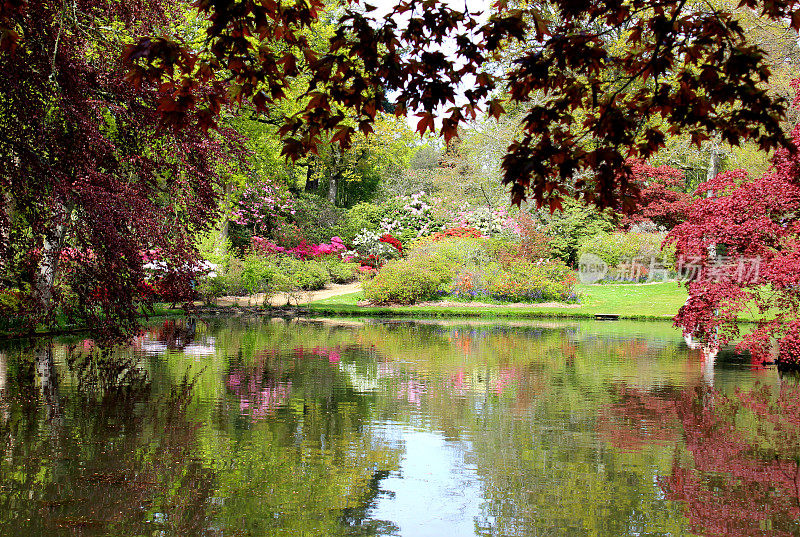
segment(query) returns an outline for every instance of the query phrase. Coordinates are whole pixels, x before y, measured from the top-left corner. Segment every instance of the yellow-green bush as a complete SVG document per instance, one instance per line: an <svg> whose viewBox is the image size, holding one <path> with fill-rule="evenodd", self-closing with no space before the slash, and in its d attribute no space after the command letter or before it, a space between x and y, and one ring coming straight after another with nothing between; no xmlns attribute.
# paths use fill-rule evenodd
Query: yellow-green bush
<svg viewBox="0 0 800 537"><path fill-rule="evenodd" d="M453 278L452 267L442 260L431 257L425 258L421 257L414 260L395 260L387 262L372 280L366 281L362 285L366 299L375 304L386 304L390 303L409 304L436 298L441 284ZM430 263L425 263L422 259L426 259Z"/></svg>
<svg viewBox="0 0 800 537"><path fill-rule="evenodd" d="M657 258L665 260L667 267L671 267L674 262L674 246L670 245L662 251L661 245L665 237L665 233L650 233L617 232L613 233L596 235L580 246L579 255L589 253L597 255L611 267L616 267L623 263L628 263L639 258L644 258L648 264L650 259Z"/></svg>

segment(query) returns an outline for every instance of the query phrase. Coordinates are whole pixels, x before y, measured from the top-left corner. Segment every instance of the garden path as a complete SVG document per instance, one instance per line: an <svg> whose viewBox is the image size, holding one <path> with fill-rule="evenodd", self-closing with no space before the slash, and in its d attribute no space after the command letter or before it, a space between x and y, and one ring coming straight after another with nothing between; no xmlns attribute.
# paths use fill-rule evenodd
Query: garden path
<svg viewBox="0 0 800 537"><path fill-rule="evenodd" d="M285 293L279 293L270 298L269 303L274 306L286 306L290 301L292 305L306 304L310 302L359 291L361 287L360 281L348 284L328 284L324 289L316 291L307 291L296 295L294 294L290 296ZM221 306L235 306L258 305L264 303L264 294L258 294L247 297L225 296L221 297L216 300L216 305Z"/></svg>

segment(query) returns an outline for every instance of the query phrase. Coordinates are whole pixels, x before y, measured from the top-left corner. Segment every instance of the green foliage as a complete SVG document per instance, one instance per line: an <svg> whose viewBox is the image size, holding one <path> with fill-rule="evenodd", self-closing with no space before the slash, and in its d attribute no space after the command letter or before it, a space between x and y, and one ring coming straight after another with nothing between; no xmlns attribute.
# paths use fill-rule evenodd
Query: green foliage
<svg viewBox="0 0 800 537"><path fill-rule="evenodd" d="M342 225L346 219L346 213L325 198L303 192L295 197L295 212L292 216L292 221L299 231L300 235L310 244L317 244L326 242L334 235L331 231ZM284 247L288 244L277 242Z"/></svg>
<svg viewBox="0 0 800 537"><path fill-rule="evenodd" d="M301 260L288 256L277 257L275 276L281 280L281 290L286 287L294 288L307 291L323 289L330 280L330 275L325 265L317 261L311 260Z"/></svg>
<svg viewBox="0 0 800 537"><path fill-rule="evenodd" d="M375 204L367 202L361 202L348 209L345 214L344 221L337 229L338 235L347 243L351 243L356 236L360 233L362 229L373 230L379 229L381 221L385 214L385 208Z"/></svg>
<svg viewBox="0 0 800 537"><path fill-rule="evenodd" d="M668 267L672 266L674 262L675 245L668 245L663 251L661 246L666 234L660 233L615 232L615 233L595 235L582 244L578 252L579 256L588 253L597 255L611 267L616 267L623 263L629 263L638 258L648 265L651 259L658 258L665 260Z"/></svg>
<svg viewBox="0 0 800 537"><path fill-rule="evenodd" d="M231 259L233 246L229 238L222 238L220 223L211 230L200 236L197 245L198 251L202 259L206 260L221 267L227 267Z"/></svg>
<svg viewBox="0 0 800 537"><path fill-rule="evenodd" d="M487 241L486 239L464 238L449 238L435 242L423 242L421 246L416 247L409 251L408 255L411 257L421 256L428 256L428 258L435 258L454 265L480 265L490 260L489 259L484 247Z"/></svg>
<svg viewBox="0 0 800 537"><path fill-rule="evenodd" d="M616 215L609 210L601 211L594 207L590 207L578 201L570 200L565 200L563 207L563 212L557 212L549 216L545 232L551 237L550 248L555 256L572 266L576 263L578 256L578 250L583 242L598 234L612 233L616 226Z"/></svg>
<svg viewBox="0 0 800 537"><path fill-rule="evenodd" d="M197 292L202 299L208 302L228 294L228 278L226 278L225 274L216 274L213 276L201 277L197 283Z"/></svg>
<svg viewBox="0 0 800 537"><path fill-rule="evenodd" d="M330 281L340 284L349 283L355 280L359 265L357 263L347 262L340 259L336 256L325 256L318 261L325 267L328 272L330 277Z"/></svg>
<svg viewBox="0 0 800 537"><path fill-rule="evenodd" d="M336 273L336 280L349 281L353 280L354 264L330 262L330 271L326 263L313 260L302 260L289 256L266 256L251 252L241 258L233 257L224 273L209 277L202 278L198 283L198 291L207 299L225 295L238 296L245 296L263 293L270 296L277 292L298 292L322 289L333 279L331 274Z"/></svg>
<svg viewBox="0 0 800 537"><path fill-rule="evenodd" d="M432 267L423 255L413 260L396 260L387 262L373 280L363 282L363 287L365 298L374 304L385 304L390 303L407 304L434 299L447 271L442 263L438 268Z"/></svg>
<svg viewBox="0 0 800 537"><path fill-rule="evenodd" d="M275 274L275 266L266 258L254 253L248 253L241 261L241 270L232 263L230 272L237 280L230 280L231 284L238 283L232 290L237 291L229 294L237 295L242 294L250 295L270 291L272 280Z"/></svg>

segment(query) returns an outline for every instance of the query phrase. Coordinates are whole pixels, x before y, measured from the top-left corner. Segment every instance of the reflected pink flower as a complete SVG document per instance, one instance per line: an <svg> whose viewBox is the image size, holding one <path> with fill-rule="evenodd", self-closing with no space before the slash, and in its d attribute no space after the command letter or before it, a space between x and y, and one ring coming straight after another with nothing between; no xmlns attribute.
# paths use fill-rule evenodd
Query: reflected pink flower
<svg viewBox="0 0 800 537"><path fill-rule="evenodd" d="M504 369L499 370L498 376L490 381L490 385L494 393L498 395L502 394L505 388L509 386L512 380L517 378L517 373L512 369Z"/></svg>
<svg viewBox="0 0 800 537"><path fill-rule="evenodd" d="M397 395L398 399L406 399L408 403L412 404L418 407L421 407L421 395L427 392L426 386L416 380L412 379L401 383L398 389Z"/></svg>
<svg viewBox="0 0 800 537"><path fill-rule="evenodd" d="M463 369L459 369L458 371L451 376L451 380L453 388L460 396L467 392L466 374Z"/></svg>
<svg viewBox="0 0 800 537"><path fill-rule="evenodd" d="M241 383L242 379L241 374L237 372L238 373L232 373L229 375L226 383L229 388L233 388L238 387Z"/></svg>

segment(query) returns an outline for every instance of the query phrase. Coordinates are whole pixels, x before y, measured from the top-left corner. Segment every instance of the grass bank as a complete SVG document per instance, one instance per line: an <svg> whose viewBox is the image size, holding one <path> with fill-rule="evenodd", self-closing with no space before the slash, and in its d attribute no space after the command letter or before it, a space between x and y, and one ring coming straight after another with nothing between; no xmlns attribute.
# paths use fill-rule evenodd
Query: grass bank
<svg viewBox="0 0 800 537"><path fill-rule="evenodd" d="M459 316L465 317L552 318L593 318L598 314L615 314L624 319L657 320L668 320L674 316L687 297L685 289L677 282L660 283L635 285L628 284L612 285L577 285L576 289L581 297L580 306L571 308L535 305L516 307L478 307L465 302L463 306L438 306L434 305L416 306L368 307L358 306L357 302L363 299L363 292L350 293L312 302L307 307L312 315L391 316L410 316L433 317Z"/></svg>
<svg viewBox="0 0 800 537"><path fill-rule="evenodd" d="M0 319L0 339L10 339L30 337L55 336L90 331L94 328L67 322L65 315L57 315L54 326L37 326L32 328L16 318L10 318ZM155 303L152 310L146 310L139 308L138 317L150 320L154 319L183 317L187 313L181 308L173 308L165 303Z"/></svg>

